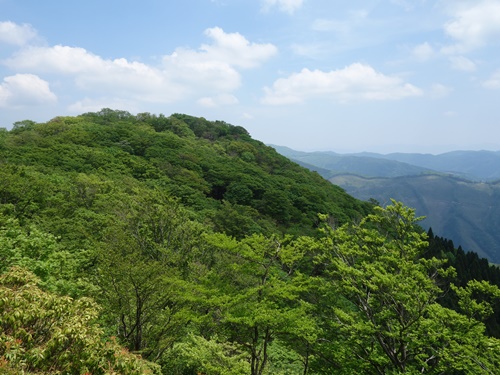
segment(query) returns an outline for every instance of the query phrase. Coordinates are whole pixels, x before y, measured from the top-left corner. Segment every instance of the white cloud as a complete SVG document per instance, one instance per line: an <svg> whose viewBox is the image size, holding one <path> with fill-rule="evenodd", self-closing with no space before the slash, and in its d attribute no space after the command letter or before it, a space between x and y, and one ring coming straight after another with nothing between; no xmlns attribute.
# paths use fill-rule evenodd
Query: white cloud
<svg viewBox="0 0 500 375"><path fill-rule="evenodd" d="M490 89L500 89L500 69L495 72L492 75L489 79L484 82L483 83L483 87Z"/></svg>
<svg viewBox="0 0 500 375"><path fill-rule="evenodd" d="M468 72L474 72L476 69L476 64L471 60L463 56L453 56L449 58L451 65L453 69Z"/></svg>
<svg viewBox="0 0 500 375"><path fill-rule="evenodd" d="M281 11L286 12L290 14L292 14L303 5L304 0L261 0L262 4L262 9L265 11L269 11L271 7L277 6Z"/></svg>
<svg viewBox="0 0 500 375"><path fill-rule="evenodd" d="M107 94L114 94L127 95L148 100L159 101L171 101L177 96L173 91L177 90L178 95L182 95L182 91L173 82L169 82L169 77L157 69L138 62L130 62L125 59L106 60L81 48L56 45L52 47L30 47L22 50L14 56L6 61L7 65L14 69L27 72L31 71L60 74L74 77L74 81L79 89L91 91L98 91L100 95Z"/></svg>
<svg viewBox="0 0 500 375"><path fill-rule="evenodd" d="M120 58L112 60L102 58L82 48L57 45L52 47L32 47L24 48L5 62L8 66L19 71L30 72L45 72L72 76L77 87L83 90L97 93L101 96L127 98L140 101L157 102L171 102L198 95L209 94L209 95L229 93L239 87L241 83L240 69L255 68L278 52L274 45L251 43L239 33L226 33L220 28L206 29L205 34L212 40L212 44L203 44L198 50L188 49L178 49L173 53L164 57L160 66L151 66L143 63Z"/></svg>
<svg viewBox="0 0 500 375"><path fill-rule="evenodd" d="M452 19L443 26L446 34L455 40L456 44L443 48L444 53L464 53L474 49L482 47L491 41L497 40L500 36L500 2L497 0L487 0L461 1L455 0L450 3L450 11Z"/></svg>
<svg viewBox="0 0 500 375"><path fill-rule="evenodd" d="M295 73L286 78L277 79L271 88L265 88L265 96L261 101L266 104L276 105L300 103L310 98L330 98L337 101L362 100L392 100L421 95L422 91L413 85L402 82L401 78L388 76L377 72L369 65L355 63L342 69L328 72L316 70L303 69L300 73Z"/></svg>
<svg viewBox="0 0 500 375"><path fill-rule="evenodd" d="M220 63L225 63L235 67L244 68L244 69L257 67L265 61L277 53L277 48L271 44L262 44L250 43L245 37L238 33L226 33L219 27L206 29L205 34L214 41L211 45L203 44L197 54L199 59L213 61Z"/></svg>
<svg viewBox="0 0 500 375"><path fill-rule="evenodd" d="M417 60L422 61L426 61L430 59L434 54L434 50L432 46L429 43L425 42L414 47L412 51L412 54Z"/></svg>
<svg viewBox="0 0 500 375"><path fill-rule="evenodd" d="M37 76L32 74L15 74L17 75L5 77L3 81L0 85L0 107L17 108L21 108L27 106L50 104L57 101L57 97L50 89L48 83Z"/></svg>
<svg viewBox="0 0 500 375"><path fill-rule="evenodd" d="M4 43L21 46L24 45L29 41L33 39L37 36L36 30L32 26L27 24L19 25L15 23L9 21L0 22L0 43Z"/></svg>

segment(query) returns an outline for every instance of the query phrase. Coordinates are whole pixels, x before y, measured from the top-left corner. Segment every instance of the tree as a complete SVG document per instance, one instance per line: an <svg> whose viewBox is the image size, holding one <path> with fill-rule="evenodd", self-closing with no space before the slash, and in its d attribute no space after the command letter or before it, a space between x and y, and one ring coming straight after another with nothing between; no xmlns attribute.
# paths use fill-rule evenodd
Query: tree
<svg viewBox="0 0 500 375"><path fill-rule="evenodd" d="M103 340L103 332L97 324L98 306L88 298L74 299L46 292L39 288L39 279L31 273L20 268L13 267L7 272L0 275L0 372L4 369L17 373L38 374L103 374L159 374L159 367L127 352L112 340Z"/></svg>
<svg viewBox="0 0 500 375"><path fill-rule="evenodd" d="M201 227L189 220L187 214L175 200L160 192L152 190L117 208L116 221L114 226L109 227L103 243L98 253L98 263L96 281L100 289L100 299L105 309L105 316L109 326L113 327L118 337L133 352L141 353L145 358L156 361L181 337L185 334L184 328L191 317L190 312L191 301L194 288L187 278L190 274L189 265L196 249Z"/></svg>
<svg viewBox="0 0 500 375"><path fill-rule="evenodd" d="M467 373L493 373L498 367L500 354L490 348L498 348L499 342L484 336L484 326L480 323L441 306L435 302L442 291L437 284L439 277L448 277L455 271L449 267L445 273L442 267L445 261L434 259L422 259L421 255L427 245L425 233L415 226L418 221L413 210L405 207L400 203L395 202L384 209L378 207L375 214L369 215L357 225L348 225L335 229L326 226L324 242L325 252L316 259L325 267L326 292L331 309L326 307L323 312L327 318L324 323L333 334L330 340L336 340L335 365L347 373L356 368L359 373L425 373L440 374L445 368L448 374L463 370Z"/></svg>
<svg viewBox="0 0 500 375"><path fill-rule="evenodd" d="M314 342L317 333L314 319L309 314L311 306L300 296L310 288L306 277L295 268L305 254L287 238L281 240L273 236L253 235L238 241L221 234L216 234L207 238L220 258L206 279L208 286L212 285L211 300L216 329L226 335L227 341L236 343L248 353L250 364L250 374L255 375L263 375L272 359L271 346L278 340L298 345L299 341ZM304 359L304 373L307 373L307 361Z"/></svg>
<svg viewBox="0 0 500 375"><path fill-rule="evenodd" d="M79 277L79 271L86 260L84 254L72 253L63 248L55 236L45 232L33 225L23 228L17 219L6 217L0 213L0 273L7 271L11 266L18 266L33 272L40 280L44 287L50 290L75 296L80 295L87 289L91 287L88 282Z"/></svg>

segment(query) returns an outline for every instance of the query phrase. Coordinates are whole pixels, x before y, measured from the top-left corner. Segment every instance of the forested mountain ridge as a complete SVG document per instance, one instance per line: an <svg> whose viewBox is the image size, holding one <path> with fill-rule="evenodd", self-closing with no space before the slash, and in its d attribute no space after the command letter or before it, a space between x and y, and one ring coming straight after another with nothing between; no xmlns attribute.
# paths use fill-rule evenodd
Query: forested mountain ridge
<svg viewBox="0 0 500 375"><path fill-rule="evenodd" d="M0 135L0 373L46 373L215 375L420 373L435 374L494 373L500 366L500 347L497 302L500 292L496 286L499 270L474 258L475 270L464 268L466 253L432 234L423 232L414 211L396 202L384 209L352 198L342 189L281 156L272 149L255 140L241 127L180 114L167 116L103 110L74 117L58 117L40 125L26 119Z"/></svg>
<svg viewBox="0 0 500 375"><path fill-rule="evenodd" d="M368 212L369 205L356 200L337 187L328 185L319 175L313 174L278 154L271 148L251 138L245 129L222 122L211 122L201 118L177 114L169 117L144 114L133 116L123 111L104 110L98 113L92 113L70 118L58 117L44 124L35 124L29 121L17 123L10 133L3 132L1 143L1 160L7 167L3 173L24 173L37 175L32 184L42 190L34 199L43 199L43 193L52 193L50 175L63 175L79 185L88 204L92 203L92 196L87 196L87 190L97 195L99 188L110 188L108 180L119 174L132 181L163 188L185 205L194 209L217 227L231 230L226 224L250 217L257 219L250 225L262 226L259 230L296 227L302 229L315 226L317 212L332 214L340 223ZM244 222L234 230L250 234ZM89 177L92 181L77 181Z"/></svg>
<svg viewBox="0 0 500 375"><path fill-rule="evenodd" d="M427 168L477 181L494 181L500 179L500 151L491 151L481 150L479 151L452 151L436 155L430 154L402 153L393 153L385 155L379 154L367 154L377 157L406 163L424 168Z"/></svg>

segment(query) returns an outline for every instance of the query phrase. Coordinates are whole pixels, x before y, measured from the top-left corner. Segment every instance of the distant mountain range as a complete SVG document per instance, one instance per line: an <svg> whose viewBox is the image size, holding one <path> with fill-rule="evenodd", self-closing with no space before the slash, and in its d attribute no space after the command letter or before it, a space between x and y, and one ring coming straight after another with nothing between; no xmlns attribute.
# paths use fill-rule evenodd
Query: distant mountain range
<svg viewBox="0 0 500 375"><path fill-rule="evenodd" d="M438 155L397 153L385 155L372 153L346 154L339 154L332 152L302 152L279 146L273 146L279 153L308 168L316 171L336 185L340 186L356 198L364 200L374 199L385 205L393 198L415 208L418 215L427 216L422 224L425 228L432 227L435 233L453 240L456 246L461 246L467 251L473 251L495 263L500 263L500 152L482 151L456 151Z"/></svg>
<svg viewBox="0 0 500 375"><path fill-rule="evenodd" d="M494 181L500 179L500 151L455 151L437 155L412 153L394 153L388 154L366 153L340 154L328 151L322 152L306 152L298 151L282 146L273 146L279 153L303 165L319 168L318 172L328 178L336 174L343 173L357 174L366 177L394 177L414 175L425 173L442 173L464 178L474 181Z"/></svg>

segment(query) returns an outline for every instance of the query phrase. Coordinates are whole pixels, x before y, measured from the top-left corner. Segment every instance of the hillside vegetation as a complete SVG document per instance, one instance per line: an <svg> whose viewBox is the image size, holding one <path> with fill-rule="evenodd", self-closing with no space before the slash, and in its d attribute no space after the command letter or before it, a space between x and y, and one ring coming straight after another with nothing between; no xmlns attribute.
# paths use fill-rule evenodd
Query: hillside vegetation
<svg viewBox="0 0 500 375"><path fill-rule="evenodd" d="M46 123L17 122L11 131L0 130L0 372L10 374L134 374L205 375L445 373L452 374L491 374L500 369L499 270L421 228L414 210L394 201L385 209L356 199L319 176L277 154L275 150L251 138L245 129L222 122L178 114L168 116L105 110L74 117L57 117ZM473 270L463 266L468 262L477 265Z"/></svg>

